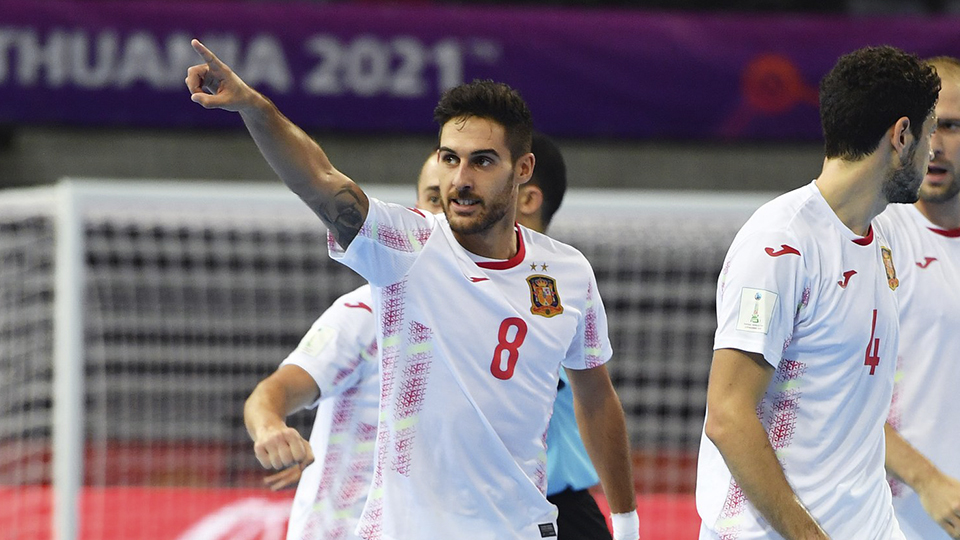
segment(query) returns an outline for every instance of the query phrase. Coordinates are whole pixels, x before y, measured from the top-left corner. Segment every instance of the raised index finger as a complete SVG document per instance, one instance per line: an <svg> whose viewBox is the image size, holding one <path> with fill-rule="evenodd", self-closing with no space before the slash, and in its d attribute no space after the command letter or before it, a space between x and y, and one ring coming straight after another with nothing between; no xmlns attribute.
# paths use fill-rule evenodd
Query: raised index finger
<svg viewBox="0 0 960 540"><path fill-rule="evenodd" d="M215 68L222 69L224 65L222 61L211 51L206 47L197 39L194 39L190 42L193 48L210 67Z"/></svg>

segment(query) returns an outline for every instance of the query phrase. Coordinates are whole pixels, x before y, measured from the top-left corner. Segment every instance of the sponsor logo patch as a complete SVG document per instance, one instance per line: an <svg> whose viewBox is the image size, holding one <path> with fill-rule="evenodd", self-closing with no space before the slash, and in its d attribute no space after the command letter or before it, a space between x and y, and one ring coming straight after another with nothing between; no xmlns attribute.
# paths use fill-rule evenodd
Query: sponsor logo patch
<svg viewBox="0 0 960 540"><path fill-rule="evenodd" d="M737 323L737 329L748 332L767 334L770 327L770 322L779 294L769 291L751 288L742 288L740 307Z"/></svg>

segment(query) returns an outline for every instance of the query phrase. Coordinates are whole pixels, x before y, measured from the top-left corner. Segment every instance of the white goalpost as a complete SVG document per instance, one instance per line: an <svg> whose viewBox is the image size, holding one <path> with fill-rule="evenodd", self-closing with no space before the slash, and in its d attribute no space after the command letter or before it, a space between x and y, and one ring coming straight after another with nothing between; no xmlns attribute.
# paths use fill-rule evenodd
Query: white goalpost
<svg viewBox="0 0 960 540"><path fill-rule="evenodd" d="M256 505L239 502L243 496L267 497L242 424L242 402L256 383L273 370L318 315L341 294L363 283L357 275L327 257L325 228L319 219L280 183L192 182L65 179L56 186L0 191L0 522L20 540L127 540L189 537L189 528L235 504L247 522L256 521ZM607 311L615 355L609 369L626 411L639 491L657 504L675 504L688 513L715 325L715 290L722 257L739 227L772 193L664 192L570 189L550 228L550 235L578 247L593 264ZM412 206L416 191L411 187L364 186L370 196ZM683 537L659 515L640 516L667 538ZM260 537L272 539L277 519L274 505ZM307 434L312 419L309 411L291 420ZM677 523L689 519L689 513L676 514Z"/></svg>

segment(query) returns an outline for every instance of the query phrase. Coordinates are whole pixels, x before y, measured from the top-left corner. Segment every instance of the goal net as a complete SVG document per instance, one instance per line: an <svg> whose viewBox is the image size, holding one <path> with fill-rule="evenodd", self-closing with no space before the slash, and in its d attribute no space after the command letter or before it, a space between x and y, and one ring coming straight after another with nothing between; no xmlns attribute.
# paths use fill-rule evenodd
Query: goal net
<svg viewBox="0 0 960 540"><path fill-rule="evenodd" d="M0 524L0 540L74 539L281 538L291 494L271 494L261 487L262 474L241 421L243 401L258 381L273 371L319 314L337 297L363 283L358 275L327 257L325 230L319 219L281 185L148 182L66 181L54 188L0 191ZM550 234L579 248L593 264L608 313L615 356L609 368L624 406L631 439L644 538L694 539L698 526L692 495L715 321L715 286L722 258L737 229L769 195L571 190L555 219ZM411 205L415 190L374 186L367 192L385 200ZM306 437L312 423L312 410L291 419Z"/></svg>

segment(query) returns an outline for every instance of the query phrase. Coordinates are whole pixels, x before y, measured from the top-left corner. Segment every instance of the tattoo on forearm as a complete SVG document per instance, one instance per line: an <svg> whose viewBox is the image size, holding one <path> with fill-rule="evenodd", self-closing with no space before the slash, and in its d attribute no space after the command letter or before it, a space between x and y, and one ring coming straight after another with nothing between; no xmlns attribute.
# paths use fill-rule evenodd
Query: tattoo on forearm
<svg viewBox="0 0 960 540"><path fill-rule="evenodd" d="M320 216L332 232L337 242L342 248L346 249L358 233L363 223L363 219L361 210L362 200L357 186L346 186L340 190L326 206L320 210Z"/></svg>

